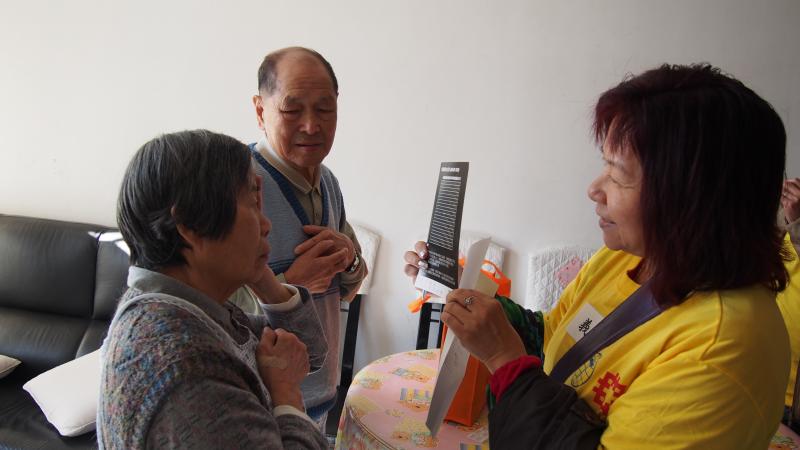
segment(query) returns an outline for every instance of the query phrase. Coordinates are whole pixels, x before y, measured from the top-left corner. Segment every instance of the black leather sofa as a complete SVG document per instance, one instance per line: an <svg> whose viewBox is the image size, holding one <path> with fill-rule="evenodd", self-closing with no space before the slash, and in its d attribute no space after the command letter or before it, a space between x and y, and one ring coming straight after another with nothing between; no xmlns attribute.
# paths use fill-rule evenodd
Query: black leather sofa
<svg viewBox="0 0 800 450"><path fill-rule="evenodd" d="M0 380L0 448L21 449L70 449L97 448L95 432L71 438L60 436L54 427L48 423L38 406L22 386L28 380L41 373L99 348L105 336L117 301L126 286L128 256L118 245L118 233L106 227L93 225L4 215L0 215L0 354L23 361L11 374Z"/></svg>

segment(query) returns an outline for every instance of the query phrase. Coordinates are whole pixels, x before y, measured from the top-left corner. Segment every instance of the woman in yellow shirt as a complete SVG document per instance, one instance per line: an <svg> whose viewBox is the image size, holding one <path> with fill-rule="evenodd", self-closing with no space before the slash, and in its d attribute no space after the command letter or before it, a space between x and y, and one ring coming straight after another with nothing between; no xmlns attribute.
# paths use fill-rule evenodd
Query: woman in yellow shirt
<svg viewBox="0 0 800 450"><path fill-rule="evenodd" d="M781 202L782 210L778 220L786 231L785 241L792 251L793 260L786 262L786 267L790 277L790 281L786 289L777 295L777 302L785 322L790 339L791 353L790 374L785 396L785 404L786 408L784 422L796 429L800 429L800 410L790 416L789 409L793 407L793 399L795 390L797 367L800 360L800 262L797 258L797 253L800 249L800 178L794 178L784 181L783 192Z"/></svg>
<svg viewBox="0 0 800 450"><path fill-rule="evenodd" d="M664 66L628 79L601 95L595 109L594 131L606 162L601 174L589 185L588 196L594 201L605 244L581 270L550 313L512 314L513 326L504 312L503 303L471 290L453 290L441 317L471 353L484 362L493 374L490 386L497 403L490 414L490 444L492 448L766 448L779 423L789 368L789 343L774 296L787 284L782 236L775 223L785 166L785 132L781 120L768 103L738 81L707 65ZM657 314L581 361L559 381L552 372L564 355L641 287ZM413 276L424 252L424 242L406 256L406 272ZM543 348L532 351L519 336L543 336Z"/></svg>

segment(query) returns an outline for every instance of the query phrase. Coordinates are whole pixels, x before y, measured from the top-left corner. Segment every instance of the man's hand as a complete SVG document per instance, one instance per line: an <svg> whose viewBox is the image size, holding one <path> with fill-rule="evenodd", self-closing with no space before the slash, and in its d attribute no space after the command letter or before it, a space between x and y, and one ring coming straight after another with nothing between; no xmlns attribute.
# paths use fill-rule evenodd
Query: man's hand
<svg viewBox="0 0 800 450"><path fill-rule="evenodd" d="M334 276L349 265L348 252L346 248L337 249L333 240L316 240L313 245L300 254L284 274L287 283L303 286L313 294L323 293L329 286ZM297 246L300 248L313 239L312 238Z"/></svg>
<svg viewBox="0 0 800 450"><path fill-rule="evenodd" d="M800 178L792 178L784 181L783 188L783 193L781 199L781 203L787 223L791 223L800 218Z"/></svg>
<svg viewBox="0 0 800 450"><path fill-rule="evenodd" d="M344 234L335 231L329 228L315 225L307 225L303 227L303 231L311 237L296 247L294 251L296 255L300 255L306 252L320 242L327 240L333 242L333 248L332 252L339 251L343 249L346 250L346 257L344 261L344 265L340 268L339 272L346 270L353 262L355 258L355 250L354 245L350 238Z"/></svg>
<svg viewBox="0 0 800 450"><path fill-rule="evenodd" d="M309 371L309 363L306 345L301 342L295 335L282 329L273 330L269 328L264 328L256 353L259 373L265 386L271 395L274 405L291 405L303 412L304 408L300 385L301 381L306 377Z"/></svg>

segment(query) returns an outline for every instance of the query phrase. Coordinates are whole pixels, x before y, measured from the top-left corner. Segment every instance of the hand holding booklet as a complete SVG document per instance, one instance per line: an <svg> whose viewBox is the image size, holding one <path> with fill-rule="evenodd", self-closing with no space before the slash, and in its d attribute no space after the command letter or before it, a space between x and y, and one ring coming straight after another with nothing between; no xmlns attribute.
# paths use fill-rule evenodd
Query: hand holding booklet
<svg viewBox="0 0 800 450"><path fill-rule="evenodd" d="M416 287L444 300L449 292L457 287L458 273L458 256L462 214L469 164L468 162L443 162L440 168L433 211L428 236L428 267L420 270L415 283Z"/></svg>
<svg viewBox="0 0 800 450"><path fill-rule="evenodd" d="M489 292L492 288L497 289L495 283L479 283L481 276L480 269L491 239L487 237L474 242L466 252L466 262L459 282L458 275L459 243L461 228L461 222L469 162L445 162L441 164L434 205L428 238L428 267L419 271L415 285L419 289L430 293L444 303L448 294L457 287L464 289L476 289L480 285L489 287L481 290L488 295L493 296L494 292ZM469 354L463 347L453 333L448 333L445 339L439 361L439 370L426 423L432 435L436 435L445 417L464 376Z"/></svg>

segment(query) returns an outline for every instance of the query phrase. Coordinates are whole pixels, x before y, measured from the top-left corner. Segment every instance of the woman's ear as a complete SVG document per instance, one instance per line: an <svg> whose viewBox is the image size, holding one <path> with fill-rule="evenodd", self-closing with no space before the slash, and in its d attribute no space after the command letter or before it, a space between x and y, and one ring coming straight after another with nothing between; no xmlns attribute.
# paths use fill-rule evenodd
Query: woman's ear
<svg viewBox="0 0 800 450"><path fill-rule="evenodd" d="M197 239L196 233L181 224L177 224L176 227L178 233L182 239L191 245Z"/></svg>
<svg viewBox="0 0 800 450"><path fill-rule="evenodd" d="M170 211L173 218L176 224L176 230L181 238L186 243L188 248L184 249L190 251L196 248L202 244L202 240L200 236L195 232L179 222L176 215L175 211L175 207L173 206Z"/></svg>

